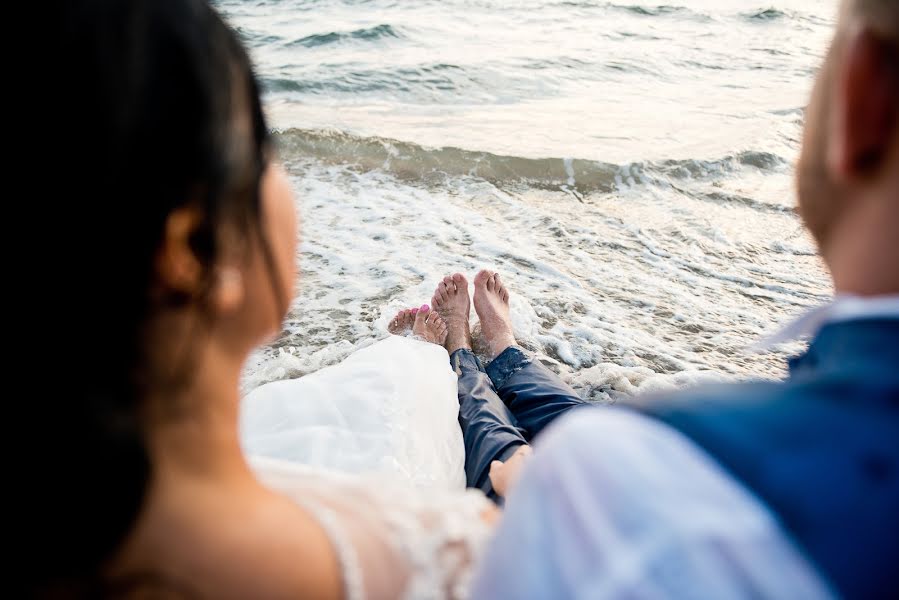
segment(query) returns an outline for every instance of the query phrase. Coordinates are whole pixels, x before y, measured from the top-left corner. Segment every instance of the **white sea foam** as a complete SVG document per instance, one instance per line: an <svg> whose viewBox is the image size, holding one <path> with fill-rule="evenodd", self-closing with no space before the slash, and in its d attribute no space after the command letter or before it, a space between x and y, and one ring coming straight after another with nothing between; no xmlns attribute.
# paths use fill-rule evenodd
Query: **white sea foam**
<svg viewBox="0 0 899 600"><path fill-rule="evenodd" d="M446 177L439 184L402 180L384 173L298 160L290 164L303 223L299 291L278 343L257 353L246 372L245 391L267 381L300 376L335 363L386 334L386 324L396 311L428 302L439 279L458 270L472 277L480 267L499 270L513 293L512 311L515 333L522 346L533 352L586 397L608 402L641 391L711 378L778 377L783 373L782 353L757 356L743 352L746 346L782 321L827 297L826 277L807 237L792 240L795 251L759 252L797 228L794 214L760 213L749 206L716 206L668 191L644 186L588 195L582 204L565 193L523 188L502 189L473 177ZM677 211L659 209L676 204Z"/></svg>

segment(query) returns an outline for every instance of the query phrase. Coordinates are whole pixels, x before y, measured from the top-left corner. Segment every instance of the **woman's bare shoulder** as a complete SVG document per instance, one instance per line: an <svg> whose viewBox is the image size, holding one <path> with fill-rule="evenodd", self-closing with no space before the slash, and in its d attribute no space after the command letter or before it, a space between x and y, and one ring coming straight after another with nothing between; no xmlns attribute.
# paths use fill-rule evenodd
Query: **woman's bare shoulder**
<svg viewBox="0 0 899 600"><path fill-rule="evenodd" d="M203 597L230 598L287 598L334 599L343 597L343 587L338 558L327 533L316 519L296 503L264 488L228 490L217 488L208 492L200 488L192 490L191 497L184 497L184 489L168 498L160 498L146 511L115 565L114 576L116 580L131 579L136 574L151 573L149 580Z"/></svg>

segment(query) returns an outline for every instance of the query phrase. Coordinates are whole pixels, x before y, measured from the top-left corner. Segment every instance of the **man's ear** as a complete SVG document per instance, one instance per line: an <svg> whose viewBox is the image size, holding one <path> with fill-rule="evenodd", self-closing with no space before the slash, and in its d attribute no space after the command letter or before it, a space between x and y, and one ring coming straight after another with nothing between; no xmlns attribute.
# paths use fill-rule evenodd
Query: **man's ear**
<svg viewBox="0 0 899 600"><path fill-rule="evenodd" d="M837 181L848 183L869 176L882 165L890 150L890 146L895 137L899 108L899 80L895 63L897 54L895 47L868 28L862 28L847 34L835 83L830 132L827 151L828 167Z"/></svg>
<svg viewBox="0 0 899 600"><path fill-rule="evenodd" d="M202 224L202 216L198 209L188 207L175 209L166 220L163 238L157 256L156 264L158 277L161 283L168 290L192 296L199 293L204 273L204 267L191 244L191 240Z"/></svg>

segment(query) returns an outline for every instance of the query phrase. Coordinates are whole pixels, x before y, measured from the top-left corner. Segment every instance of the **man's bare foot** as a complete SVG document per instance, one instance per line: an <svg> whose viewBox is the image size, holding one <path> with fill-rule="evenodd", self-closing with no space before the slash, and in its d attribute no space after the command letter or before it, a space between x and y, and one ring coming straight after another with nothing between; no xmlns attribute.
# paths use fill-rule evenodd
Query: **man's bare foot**
<svg viewBox="0 0 899 600"><path fill-rule="evenodd" d="M509 305L509 293L503 285L499 274L488 270L482 270L476 276L474 282L474 307L480 321L482 334L494 358L509 347L515 345L515 340L512 328Z"/></svg>
<svg viewBox="0 0 899 600"><path fill-rule="evenodd" d="M425 305L418 309L407 309L399 312L388 326L388 331L395 335L403 335L409 332L425 341L439 345L444 345L447 333L447 327L445 323L436 311L432 311Z"/></svg>
<svg viewBox="0 0 899 600"><path fill-rule="evenodd" d="M467 279L459 273L446 277L438 284L431 302L436 311L447 325L447 336L444 345L450 354L459 349L471 349L471 337L469 320L470 314L470 303Z"/></svg>

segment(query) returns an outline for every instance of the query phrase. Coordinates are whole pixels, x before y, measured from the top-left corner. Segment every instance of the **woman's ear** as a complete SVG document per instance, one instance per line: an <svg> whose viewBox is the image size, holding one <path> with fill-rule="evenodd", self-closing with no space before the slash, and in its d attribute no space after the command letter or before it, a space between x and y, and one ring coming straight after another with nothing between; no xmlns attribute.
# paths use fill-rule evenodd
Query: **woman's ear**
<svg viewBox="0 0 899 600"><path fill-rule="evenodd" d="M173 211L166 220L163 239L157 257L157 270L160 282L166 289L191 296L199 294L204 274L204 266L191 245L191 239L202 224L202 216L199 210L189 207L183 207Z"/></svg>

